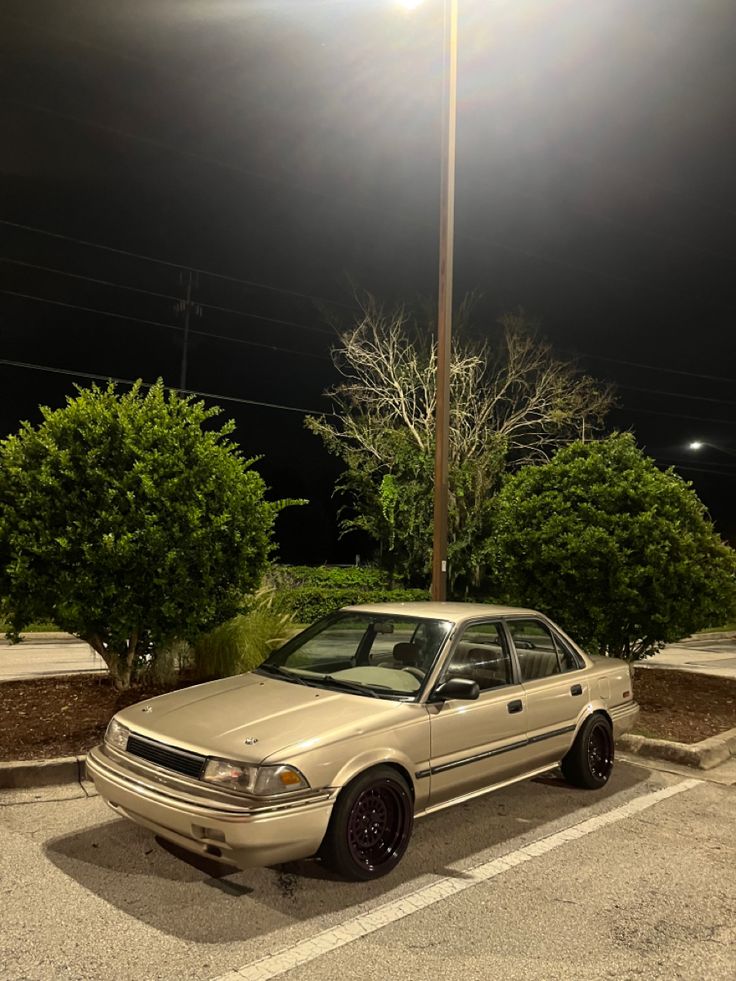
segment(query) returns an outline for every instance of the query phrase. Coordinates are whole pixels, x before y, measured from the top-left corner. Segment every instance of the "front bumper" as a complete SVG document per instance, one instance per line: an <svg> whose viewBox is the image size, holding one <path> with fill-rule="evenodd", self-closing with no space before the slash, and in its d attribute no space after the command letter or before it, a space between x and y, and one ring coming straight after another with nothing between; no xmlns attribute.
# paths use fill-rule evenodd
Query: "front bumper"
<svg viewBox="0 0 736 981"><path fill-rule="evenodd" d="M157 784L154 779L128 768L110 755L103 744L90 751L86 761L87 773L100 795L115 812L191 851L243 868L266 866L308 857L316 853L326 833L334 801L334 793L329 791L300 800L263 806L244 802L224 803L197 796L191 792L184 794L171 787Z"/></svg>

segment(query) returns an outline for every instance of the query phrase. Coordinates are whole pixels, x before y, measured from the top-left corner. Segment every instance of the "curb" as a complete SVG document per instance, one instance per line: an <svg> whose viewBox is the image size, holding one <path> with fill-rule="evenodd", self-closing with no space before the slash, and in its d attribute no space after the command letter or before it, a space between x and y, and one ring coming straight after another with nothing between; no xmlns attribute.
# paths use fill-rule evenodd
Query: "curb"
<svg viewBox="0 0 736 981"><path fill-rule="evenodd" d="M692 744L650 738L634 734L624 734L617 741L617 745L622 749L634 754L694 767L705 770L711 769L727 761L732 757L736 757L736 727L720 734Z"/></svg>
<svg viewBox="0 0 736 981"><path fill-rule="evenodd" d="M690 642L693 641L698 642L712 640L736 640L736 631L730 630L728 631L721 631L701 633L697 633L685 638L680 641L668 646L678 646L678 643Z"/></svg>
<svg viewBox="0 0 736 981"><path fill-rule="evenodd" d="M42 760L0 762L0 789L14 789L40 787L73 783L81 783L85 776L85 765L86 753L85 755Z"/></svg>
<svg viewBox="0 0 736 981"><path fill-rule="evenodd" d="M616 744L618 748L636 755L653 758L706 770L712 769L736 756L736 727L713 737L691 744L651 738L629 733L619 737ZM20 789L83 782L86 777L85 768L86 754L82 755L35 761L0 762L0 789Z"/></svg>

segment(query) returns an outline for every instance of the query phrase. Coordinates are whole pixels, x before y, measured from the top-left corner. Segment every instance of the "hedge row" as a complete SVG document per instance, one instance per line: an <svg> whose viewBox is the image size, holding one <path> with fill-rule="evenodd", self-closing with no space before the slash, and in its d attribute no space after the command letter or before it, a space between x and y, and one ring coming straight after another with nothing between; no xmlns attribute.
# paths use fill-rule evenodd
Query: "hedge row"
<svg viewBox="0 0 736 981"><path fill-rule="evenodd" d="M266 583L280 591L303 587L311 587L325 589L389 589L388 575L385 571L374 567L356 566L314 566L274 565L267 571L265 579Z"/></svg>
<svg viewBox="0 0 736 981"><path fill-rule="evenodd" d="M362 585L351 588L328 588L313 586L301 586L279 592L280 605L289 611L298 623L310 623L332 612L341 607L350 605L395 602L425 601L429 598L426 590L416 589L396 589L366 588Z"/></svg>

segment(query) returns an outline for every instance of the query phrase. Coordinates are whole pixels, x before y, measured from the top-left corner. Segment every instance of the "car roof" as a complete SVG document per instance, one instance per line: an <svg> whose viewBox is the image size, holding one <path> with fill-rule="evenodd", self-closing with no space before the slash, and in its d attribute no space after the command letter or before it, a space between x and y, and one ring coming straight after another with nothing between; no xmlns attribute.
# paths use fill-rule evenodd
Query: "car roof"
<svg viewBox="0 0 736 981"><path fill-rule="evenodd" d="M421 601L353 605L342 609L367 613L411 616L448 621L456 623L481 617L525 615L542 616L536 611L531 609L507 606L477 603L469 603Z"/></svg>

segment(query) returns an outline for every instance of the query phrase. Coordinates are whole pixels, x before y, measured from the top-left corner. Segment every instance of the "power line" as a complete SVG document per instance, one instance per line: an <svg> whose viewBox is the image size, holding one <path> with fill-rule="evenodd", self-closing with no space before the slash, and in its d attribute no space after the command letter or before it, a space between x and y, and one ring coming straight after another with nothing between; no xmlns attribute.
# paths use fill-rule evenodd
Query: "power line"
<svg viewBox="0 0 736 981"><path fill-rule="evenodd" d="M146 319L80 305L39 296L0 288L0 293L27 300L49 304L101 316L124 320L143 325L164 328L182 333L186 332L186 328L180 325ZM330 361L326 356L245 339L189 328L188 333L208 338L227 341L261 349L324 361Z"/></svg>
<svg viewBox="0 0 736 981"><path fill-rule="evenodd" d="M660 416L717 425L725 425L736 426L736 419L717 419L691 416L686 414L668 412L660 410L644 409L642 408L632 409L624 407L614 407L613 412L622 412L630 416L643 414Z"/></svg>
<svg viewBox="0 0 736 981"><path fill-rule="evenodd" d="M138 260L157 264L178 270L187 269L199 274L253 288L257 288L293 296L347 309L354 310L350 305L337 301L256 281L246 280L226 274L154 257L98 243L0 218L0 224L37 234L70 242L82 246L106 251Z"/></svg>
<svg viewBox="0 0 736 981"><path fill-rule="evenodd" d="M50 267L12 258L7 256L0 256L0 262L21 266L25 268L41 271L96 284L138 293L156 298L170 300L176 302L181 300L181 296L158 292L127 284L100 279L83 274L76 273L54 267Z"/></svg>
<svg viewBox="0 0 736 981"><path fill-rule="evenodd" d="M717 258L730 262L736 262L736 255L698 245L660 232L647 229L617 220L608 215L594 211L586 207L577 206L568 199L564 203L567 210L599 224L605 224L624 232L651 239L657 242L668 244L677 248L713 258ZM544 194L533 190L518 190L510 192L513 196L529 201L536 201L551 209L555 204L549 200Z"/></svg>
<svg viewBox="0 0 736 981"><path fill-rule="evenodd" d="M153 297L177 302L182 299L178 295L158 292L127 284L102 279L57 268L37 264L5 256L0 256L0 261L36 270L110 287L134 292ZM618 364L666 373L732 384L736 384L736 379L639 362L564 348L560 352L573 357ZM334 334L333 330L300 323L198 301L197 305L201 308L245 318L250 318L330 335Z"/></svg>
<svg viewBox="0 0 736 981"><path fill-rule="evenodd" d="M330 329L307 325L292 321L276 318L254 313L250 313L213 304L197 301L197 305L201 308L244 318L253 318L266 322L280 325L289 326L316 333L332 336L334 336L334 331Z"/></svg>
<svg viewBox="0 0 736 981"><path fill-rule="evenodd" d="M618 181L624 180L628 186L635 181L649 192L653 189L680 200L690 200L699 210L723 217L723 207L693 194L674 183L642 177L637 174L612 165L609 160L601 161L582 153L556 147L560 158L583 163L586 167L613 174ZM46 24L40 25L15 15L9 15L9 19L21 24L35 32L40 29L52 36L60 39L66 44L72 43L111 56L143 65L180 86L191 83L191 77L170 71L158 61L143 58L122 50L108 48L81 38L77 35L63 32ZM705 254L736 260L736 257L672 238L661 233L636 228L636 232L670 242L680 247L696 250ZM625 225L606 216L594 213L588 209L573 206L572 210L582 215L606 222L625 229ZM533 191L521 196L533 196L543 201L545 196ZM257 104L257 100L239 94L239 98L244 98L252 104ZM331 133L341 138L342 134L334 127L329 127ZM219 87L220 94L230 94L227 88ZM546 144L545 153L550 149Z"/></svg>
<svg viewBox="0 0 736 981"><path fill-rule="evenodd" d="M182 298L177 295L158 292L118 282L106 280L57 268L31 263L27 261L15 259L5 256L0 256L0 262L8 263L39 271L45 272L100 285L138 293L156 298L180 302ZM332 335L333 331L327 328L322 328L282 319L220 306L197 301L198 307L245 318L250 318L276 324L294 327L313 332Z"/></svg>
<svg viewBox="0 0 736 981"><path fill-rule="evenodd" d="M736 471L724 471L695 467L687 465L673 464L678 470L682 470L686 472L694 472L712 475L713 476L730 477L736 479Z"/></svg>
<svg viewBox="0 0 736 981"><path fill-rule="evenodd" d="M213 166L267 182L296 187L312 195L327 199L333 204L339 200L335 195L326 193L293 181L289 182L271 175L249 170L219 159L194 153L151 138L125 132L103 124L14 99L5 99L9 103L24 108L51 115L128 139L139 142ZM620 283L625 283L640 288L646 284L639 280L603 269L596 269L537 253L530 250L496 241L492 242L465 232L464 237L487 247L559 267L574 272L579 272ZM374 214L378 210L374 203L360 201L352 196L342 199ZM651 292L671 294L671 290L649 286ZM381 210L395 217L396 211ZM336 303L335 305L353 309L346 304ZM421 221L422 226L427 228L427 222ZM415 222L420 221L415 216L411 216Z"/></svg>
<svg viewBox="0 0 736 981"><path fill-rule="evenodd" d="M562 351L575 357L607 362L661 372L700 378L706 380L722 382L736 385L736 379L666 367L662 366L599 355L572 350Z"/></svg>
<svg viewBox="0 0 736 981"><path fill-rule="evenodd" d="M670 462L677 465L689 465L693 463L698 463L705 469L717 471L725 470L736 473L736 464L732 464L728 462L720 461L713 463L706 460L699 459L698 461L694 461L692 457L688 458L668 456L661 456L658 454L653 454L659 458Z"/></svg>
<svg viewBox="0 0 736 981"><path fill-rule="evenodd" d="M262 407L295 412L306 415L330 415L322 410L310 409L276 403L267 402L189 389L184 390L170 386L165 386L166 390L177 392L183 395L190 395ZM108 375L103 375L86 372L6 359L0 359L0 365L57 374L96 381L108 381L125 385L134 385L137 381ZM154 383L141 382L143 388L152 388Z"/></svg>
<svg viewBox="0 0 736 981"><path fill-rule="evenodd" d="M639 387L616 383L618 387L628 391L632 391L649 394L689 400L694 401L701 401L723 405L736 406L736 401L732 401L709 397L692 395L649 388Z"/></svg>
<svg viewBox="0 0 736 981"><path fill-rule="evenodd" d="M184 330L179 325L145 319L117 313L101 310L67 302L6 289L0 288L0 293L27 300L35 301L94 314L128 321L144 325L165 328L177 331Z"/></svg>

